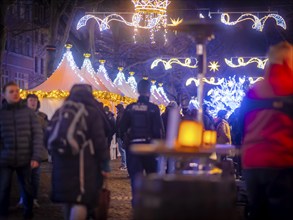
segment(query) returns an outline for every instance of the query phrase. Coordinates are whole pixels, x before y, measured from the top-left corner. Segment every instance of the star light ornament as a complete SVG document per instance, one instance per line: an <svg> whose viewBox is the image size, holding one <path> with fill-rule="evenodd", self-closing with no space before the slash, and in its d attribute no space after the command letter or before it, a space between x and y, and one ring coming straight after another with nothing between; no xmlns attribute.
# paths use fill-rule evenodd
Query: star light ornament
<svg viewBox="0 0 293 220"><path fill-rule="evenodd" d="M210 71L217 72L215 71L219 71L220 64L219 66L218 62L214 61L212 62L208 62L211 64L208 66L210 69Z"/></svg>
<svg viewBox="0 0 293 220"><path fill-rule="evenodd" d="M235 21L230 21L230 17L228 13L222 13L221 18L221 22L227 25L235 25L243 21L250 20L253 22L252 28L258 31L263 31L264 25L268 18L273 18L276 22L276 24L284 29L286 29L286 23L285 21L280 15L276 14L269 14L261 18L260 18L255 15L248 13L243 14Z"/></svg>

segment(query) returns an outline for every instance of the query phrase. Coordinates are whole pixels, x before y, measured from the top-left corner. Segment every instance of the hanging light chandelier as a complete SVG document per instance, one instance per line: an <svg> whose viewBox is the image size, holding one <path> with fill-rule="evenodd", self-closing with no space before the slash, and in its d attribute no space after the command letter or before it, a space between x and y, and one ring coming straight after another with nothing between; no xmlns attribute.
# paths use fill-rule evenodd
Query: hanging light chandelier
<svg viewBox="0 0 293 220"><path fill-rule="evenodd" d="M165 45L167 42L167 8L168 6L171 2L168 0L132 0L133 3L135 8L135 13L133 16L133 22L137 24L135 27L134 32L134 40L136 43L136 38L138 31L138 25L143 26L143 24L149 27L152 27L148 30L150 30L150 39L152 44L156 43L155 42L155 38L154 36L155 32L156 32L162 28L164 29L164 39ZM156 25L153 24L156 23Z"/></svg>
<svg viewBox="0 0 293 220"><path fill-rule="evenodd" d="M134 12L132 16L132 20L128 21L123 17L117 13L110 14L103 18L100 18L94 15L96 13L89 13L82 17L78 22L76 29L78 30L82 27L86 25L87 21L90 19L94 19L97 23L101 32L105 30L110 29L110 21L116 21L121 22L129 26L134 27L134 33L133 38L135 44L137 41L137 36L140 29L145 29L149 30L151 43L155 44L155 32L163 29L164 43L167 44L167 26L175 26L179 25L183 20L179 18L175 19L171 19L172 24L167 24L167 8L171 1L169 0L131 0L134 5Z"/></svg>

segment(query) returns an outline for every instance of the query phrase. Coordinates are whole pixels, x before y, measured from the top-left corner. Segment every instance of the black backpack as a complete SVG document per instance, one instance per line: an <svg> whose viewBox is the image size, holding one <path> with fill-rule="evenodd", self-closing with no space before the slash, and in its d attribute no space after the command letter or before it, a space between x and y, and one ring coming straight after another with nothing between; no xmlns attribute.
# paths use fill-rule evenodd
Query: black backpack
<svg viewBox="0 0 293 220"><path fill-rule="evenodd" d="M87 146L90 147L92 154L94 154L93 149L93 144L91 139L87 136L88 130L86 119L88 116L88 112L85 107L83 103L66 100L63 104L60 109L57 110L53 116L48 126L47 131L48 136L47 139L47 144L49 152L53 152L62 155L76 155Z"/></svg>

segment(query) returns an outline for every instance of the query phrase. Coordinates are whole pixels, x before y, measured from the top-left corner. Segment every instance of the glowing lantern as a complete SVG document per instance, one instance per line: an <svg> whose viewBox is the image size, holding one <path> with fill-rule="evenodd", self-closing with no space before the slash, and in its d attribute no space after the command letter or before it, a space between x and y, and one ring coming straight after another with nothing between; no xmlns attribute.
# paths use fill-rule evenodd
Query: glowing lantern
<svg viewBox="0 0 293 220"><path fill-rule="evenodd" d="M182 121L179 126L177 142L176 147L177 150L190 151L196 151L200 147L202 142L203 126L202 124L194 121L189 121L185 120L187 121Z"/></svg>
<svg viewBox="0 0 293 220"><path fill-rule="evenodd" d="M212 146L216 144L217 136L217 135L216 131L209 130L205 130L207 131L204 131L203 136L203 142L204 146Z"/></svg>

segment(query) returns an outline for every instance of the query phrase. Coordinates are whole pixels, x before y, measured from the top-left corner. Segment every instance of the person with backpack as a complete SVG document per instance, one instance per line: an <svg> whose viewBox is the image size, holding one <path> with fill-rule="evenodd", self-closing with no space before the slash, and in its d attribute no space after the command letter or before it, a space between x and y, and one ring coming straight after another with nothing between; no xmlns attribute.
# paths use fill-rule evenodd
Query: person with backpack
<svg viewBox="0 0 293 220"><path fill-rule="evenodd" d="M100 104L94 97L92 93L92 86L85 84L75 84L72 88L68 97L61 106L54 114L48 125L46 139L47 146L52 156L52 189L51 198L53 202L65 204L65 220L85 220L90 211L94 209L97 204L98 196L103 184L103 175L109 171L109 162L110 158L109 151L107 144L107 137L105 133L104 116L103 110L100 108Z"/></svg>
<svg viewBox="0 0 293 220"><path fill-rule="evenodd" d="M157 172L157 161L155 155L149 155L145 156L133 154L130 150L130 144L143 144L150 143L154 139L159 139L163 138L163 125L160 113L159 107L149 101L150 95L151 83L146 80L142 80L137 84L137 89L139 96L138 101L127 106L122 117L120 127L120 131L123 136L123 140L125 144L126 149L126 153L127 169L131 180L132 198L136 197L135 196L135 190L134 183L136 175L142 175L144 171L148 174ZM132 205L135 205L134 199L132 199Z"/></svg>
<svg viewBox="0 0 293 220"><path fill-rule="evenodd" d="M33 219L33 191L31 181L31 169L37 168L41 160L41 153L43 145L43 133L37 117L34 111L27 107L20 97L20 90L17 84L13 82L10 82L3 86L3 93L6 100L0 110L0 219L7 219L9 210L9 199L11 187L11 182L13 173L15 170L23 193L24 219Z"/></svg>
<svg viewBox="0 0 293 220"><path fill-rule="evenodd" d="M268 60L264 80L257 83L248 91L241 105L240 114L244 116L243 121L243 134L242 157L243 175L247 188L250 212L250 219L268 219L289 220L293 219L293 214L292 210L293 204L293 108L293 45L286 42L282 42L270 48L268 55Z"/></svg>

